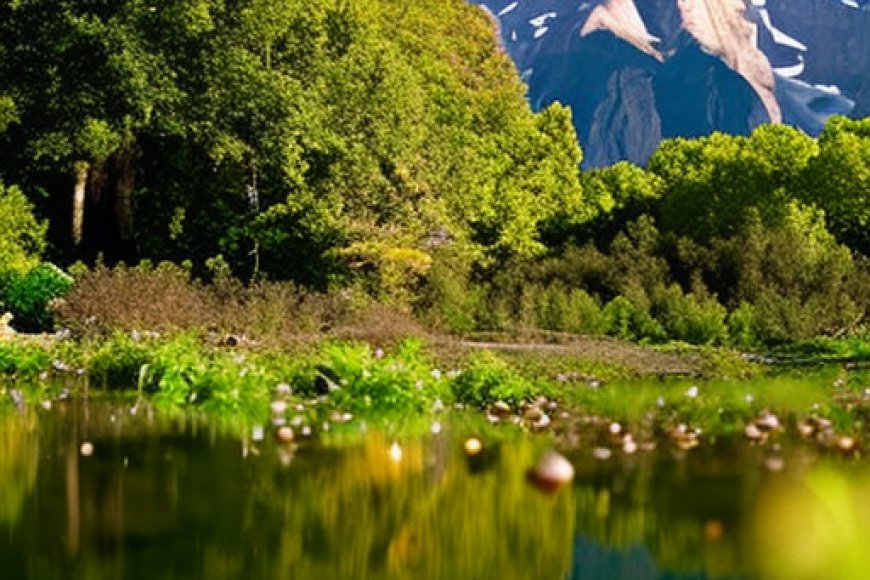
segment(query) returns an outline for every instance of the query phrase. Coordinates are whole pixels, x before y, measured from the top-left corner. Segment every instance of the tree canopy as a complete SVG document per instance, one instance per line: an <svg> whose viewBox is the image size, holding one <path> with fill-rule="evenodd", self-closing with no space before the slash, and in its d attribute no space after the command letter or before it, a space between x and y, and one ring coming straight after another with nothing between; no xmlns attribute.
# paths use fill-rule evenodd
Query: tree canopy
<svg viewBox="0 0 870 580"><path fill-rule="evenodd" d="M540 226L561 210L581 204L577 167L581 158L567 109L557 106L533 115L514 67L497 44L489 16L460 0L441 2L438 9L405 0L264 0L72 1L20 0L0 6L0 146L9 153L0 162L0 175L26 189L51 221L54 246L67 252L71 236L69 214L77 183L86 194L82 254L126 248L133 255L201 260L222 253L236 270L323 284L338 274L359 245L427 251L433 235L452 238L482 263L504 254L530 255L541 252Z"/></svg>

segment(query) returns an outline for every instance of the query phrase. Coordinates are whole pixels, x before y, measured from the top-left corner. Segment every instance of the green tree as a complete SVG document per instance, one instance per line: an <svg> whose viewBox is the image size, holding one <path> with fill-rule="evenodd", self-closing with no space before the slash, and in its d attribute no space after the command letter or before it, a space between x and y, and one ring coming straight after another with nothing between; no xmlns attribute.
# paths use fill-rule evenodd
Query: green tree
<svg viewBox="0 0 870 580"><path fill-rule="evenodd" d="M865 254L870 254L870 180L870 119L855 121L842 117L835 117L828 122L819 139L820 153L810 163L806 170L802 193L805 201L816 205L825 211L828 227L842 242Z"/></svg>
<svg viewBox="0 0 870 580"><path fill-rule="evenodd" d="M45 246L45 235L46 225L35 218L32 211L32 206L19 188L14 186L5 186L0 181L0 274L13 271L22 273L35 266Z"/></svg>
<svg viewBox="0 0 870 580"><path fill-rule="evenodd" d="M798 130L784 125L762 125L748 137L717 134L696 139L674 139L663 142L650 160L648 169L663 179L662 208L662 225L665 229L700 241L716 236L730 236L737 232L755 208L765 224L781 223L788 201L797 195L797 186L807 165L818 153L818 143Z"/></svg>

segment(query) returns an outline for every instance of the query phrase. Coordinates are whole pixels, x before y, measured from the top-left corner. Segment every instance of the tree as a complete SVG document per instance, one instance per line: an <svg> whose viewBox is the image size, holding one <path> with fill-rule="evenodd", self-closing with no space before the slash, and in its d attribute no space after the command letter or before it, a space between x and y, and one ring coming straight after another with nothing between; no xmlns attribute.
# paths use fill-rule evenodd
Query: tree
<svg viewBox="0 0 870 580"><path fill-rule="evenodd" d="M45 243L44 239L46 226L35 218L32 212L32 206L19 188L14 186L5 186L0 181L0 275L12 271L23 273L35 265L44 249Z"/></svg>
<svg viewBox="0 0 870 580"><path fill-rule="evenodd" d="M775 224L783 221L786 203L797 196L797 185L805 168L819 151L815 141L797 129L782 125L762 125L748 137L727 135L719 133L696 139L674 139L663 142L649 162L648 169L664 181L661 212L663 228L700 241L713 237L733 235L745 224L753 208L758 211L764 224Z"/></svg>
<svg viewBox="0 0 870 580"><path fill-rule="evenodd" d="M815 204L824 210L828 226L840 241L865 254L870 254L870 119L855 121L842 117L834 117L828 122L819 139L820 152L810 163L806 170L801 197L807 202Z"/></svg>
<svg viewBox="0 0 870 580"><path fill-rule="evenodd" d="M404 0L188 0L99 2L22 0L0 6L0 84L8 98L0 95L0 145L12 154L0 161L0 174L31 191L50 220L55 249L86 255L126 248L111 257L191 258L197 263L221 253L239 275L289 278L317 286L347 282L376 264L354 268L353 248L382 248L387 255L419 256L418 265L427 263L433 240L456 245L482 265L513 255L528 256L541 252L540 234L557 215L573 213L582 201L577 171L581 156L567 108L556 106L534 115L512 62L498 45L490 18L463 0L446 0L437 9Z"/></svg>

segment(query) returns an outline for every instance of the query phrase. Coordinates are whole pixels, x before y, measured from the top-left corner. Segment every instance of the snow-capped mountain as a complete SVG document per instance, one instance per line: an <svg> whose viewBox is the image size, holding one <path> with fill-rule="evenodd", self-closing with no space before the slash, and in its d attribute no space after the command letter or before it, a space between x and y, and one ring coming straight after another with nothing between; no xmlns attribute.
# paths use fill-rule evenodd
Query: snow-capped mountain
<svg viewBox="0 0 870 580"><path fill-rule="evenodd" d="M587 166L601 166L623 159L644 163L663 137L704 135L716 130L744 134L762 122L786 122L817 135L830 115L870 116L870 0L471 0L485 7L498 20L503 44L529 85L532 105L540 109L557 100L572 107Z"/></svg>

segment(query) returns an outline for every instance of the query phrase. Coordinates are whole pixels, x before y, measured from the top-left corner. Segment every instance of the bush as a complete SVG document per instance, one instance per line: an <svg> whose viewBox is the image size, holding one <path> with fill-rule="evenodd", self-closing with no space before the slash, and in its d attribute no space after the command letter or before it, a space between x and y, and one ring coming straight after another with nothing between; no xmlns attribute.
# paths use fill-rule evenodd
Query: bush
<svg viewBox="0 0 870 580"><path fill-rule="evenodd" d="M22 379L35 379L42 372L49 368L50 356L45 349L37 345L11 343L0 343L0 372L4 375Z"/></svg>
<svg viewBox="0 0 870 580"><path fill-rule="evenodd" d="M89 380L96 386L112 389L121 389L132 388L138 385L142 368L152 362L152 347L124 333L118 332L104 342L90 355L86 367Z"/></svg>
<svg viewBox="0 0 870 580"><path fill-rule="evenodd" d="M714 245L721 269L733 269L736 286L735 301L750 303L753 308L753 325L755 336L766 343L780 343L812 338L817 335L830 335L850 330L863 320L870 305L870 277L861 262L855 261L847 247L838 244L825 228L823 213L794 203L788 206L782 225L773 228L764 226L756 214L738 235Z"/></svg>
<svg viewBox="0 0 870 580"><path fill-rule="evenodd" d="M73 285L73 281L71 277L52 264L44 263L33 268L24 274L7 272L1 284L3 292L3 307L14 315L13 324L17 330L32 332L47 330L52 327L54 318L51 306L53 301L69 292Z"/></svg>
<svg viewBox="0 0 870 580"><path fill-rule="evenodd" d="M418 304L420 314L434 324L444 326L450 331L461 333L473 332L476 328L475 314L481 301L479 287L473 287L469 282L468 267L460 260L447 255L447 259L437 259L428 274L423 290L422 299Z"/></svg>
<svg viewBox="0 0 870 580"><path fill-rule="evenodd" d="M666 331L647 311L624 296L617 296L604 307L603 313L606 318L610 334L618 338L626 340L649 340L655 342L664 341L667 337Z"/></svg>
<svg viewBox="0 0 870 580"><path fill-rule="evenodd" d="M755 311L751 304L742 301L739 306L729 314L727 323L730 341L732 345L741 348L751 348L759 345L759 338L757 333Z"/></svg>
<svg viewBox="0 0 870 580"><path fill-rule="evenodd" d="M538 285L531 285L523 291L521 317L525 325L544 330L597 335L606 334L609 329L609 320L604 314L598 300L582 289L568 289L558 282L545 288Z"/></svg>
<svg viewBox="0 0 870 580"><path fill-rule="evenodd" d="M725 320L728 311L714 298L709 296L699 296L693 293L685 294L678 285L674 284L658 293L655 300L656 319L661 322L669 337L695 344L717 344L724 343L729 335Z"/></svg>
<svg viewBox="0 0 870 580"><path fill-rule="evenodd" d="M482 352L472 356L466 369L461 372L454 380L451 387L456 401L471 406L482 408L496 401L503 401L514 406L533 399L538 393L534 385L509 367L506 362L489 352Z"/></svg>
<svg viewBox="0 0 870 580"><path fill-rule="evenodd" d="M36 265L39 257L45 247L45 236L47 224L37 221L32 212L32 206L19 188L12 186L6 187L0 181L0 272L13 271L21 273L30 269Z"/></svg>
<svg viewBox="0 0 870 580"><path fill-rule="evenodd" d="M421 412L431 409L435 401L445 394L444 384L438 373L433 373L431 366L422 354L422 343L417 340L406 340L390 353L382 357L376 356L368 345L334 345L327 347L323 361L318 367L319 380L327 382L333 391L332 398L340 408L356 412L364 412L373 408L385 411L412 411Z"/></svg>
<svg viewBox="0 0 870 580"><path fill-rule="evenodd" d="M201 285L191 279L188 271L171 263L162 263L155 267L149 262L143 262L135 267L120 266L109 268L99 265L94 269L80 274L73 289L58 307L58 315L62 323L79 335L109 335L118 330L129 332L135 330L167 331L207 326L213 319L213 303Z"/></svg>
<svg viewBox="0 0 870 580"><path fill-rule="evenodd" d="M147 261L135 267L119 266L112 268L100 266L92 270L78 271L75 288L57 308L61 322L79 336L107 336L116 331L156 331L170 334L189 331L224 334L244 334L251 339L272 345L292 345L318 339L324 336L352 338L387 344L411 335L424 334L409 315L374 302L362 292L352 288L325 293L307 291L290 282L260 281L248 286L229 276L216 276L212 284L204 284L190 277L189 268L164 262L155 267Z"/></svg>

